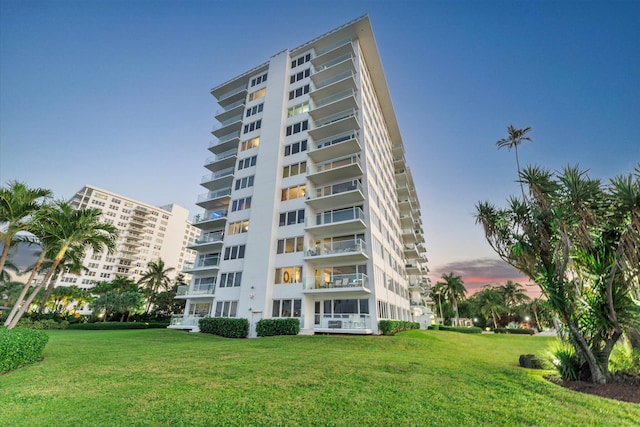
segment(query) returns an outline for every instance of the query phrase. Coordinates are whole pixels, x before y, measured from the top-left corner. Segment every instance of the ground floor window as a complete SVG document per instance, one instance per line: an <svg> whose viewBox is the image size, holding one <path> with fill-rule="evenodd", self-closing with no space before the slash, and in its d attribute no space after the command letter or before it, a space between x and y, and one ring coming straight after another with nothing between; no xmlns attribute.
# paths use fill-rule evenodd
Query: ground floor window
<svg viewBox="0 0 640 427"><path fill-rule="evenodd" d="M238 301L217 301L216 306L214 317L237 317L237 305Z"/></svg>
<svg viewBox="0 0 640 427"><path fill-rule="evenodd" d="M341 318L347 315L369 315L369 299L338 299L332 300L315 301L315 310L314 323L318 326L321 322L321 318L328 318L337 317Z"/></svg>
<svg viewBox="0 0 640 427"><path fill-rule="evenodd" d="M285 300L273 300L273 306L272 317L301 317L301 299L287 299Z"/></svg>
<svg viewBox="0 0 640 427"><path fill-rule="evenodd" d="M211 303L192 303L190 306L189 310L189 314L192 315L203 316L207 316L210 314L211 310Z"/></svg>

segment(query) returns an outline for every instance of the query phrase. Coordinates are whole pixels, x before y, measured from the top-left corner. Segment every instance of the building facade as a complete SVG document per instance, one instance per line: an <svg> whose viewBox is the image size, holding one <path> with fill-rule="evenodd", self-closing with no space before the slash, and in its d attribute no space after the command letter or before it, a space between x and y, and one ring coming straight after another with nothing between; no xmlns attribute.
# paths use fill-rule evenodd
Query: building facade
<svg viewBox="0 0 640 427"><path fill-rule="evenodd" d="M117 275L128 277L137 282L147 268L147 264L160 258L164 261L166 268L176 268L168 275L173 278L195 259L196 252L187 247L199 237L200 230L192 225L188 219L189 210L174 204L158 207L153 206L104 190L91 186L85 186L74 195L70 202L72 206L78 209L87 208L96 208L102 211L104 221L115 226L119 231L116 250L113 254L103 253L95 254L89 249L83 261L83 266L87 269L78 275L67 273L60 275L55 286L68 286L75 285L81 288L90 289L99 281L112 281Z"/></svg>
<svg viewBox="0 0 640 427"><path fill-rule="evenodd" d="M199 252L195 263L184 270L192 275L192 283L178 293L186 300L185 314L174 318L171 328L197 329L197 321L203 316L248 318L253 336L256 322L264 318L299 317L302 333L336 333L377 334L380 319L412 320L411 293L423 288L427 271L419 202L405 158L404 149L369 20L366 15L297 48L276 53L269 61L218 86L210 91L221 107L209 149L212 155L204 164L209 171L200 184L208 190L196 202L204 211L195 218L194 225L203 231L199 240L189 247Z"/></svg>

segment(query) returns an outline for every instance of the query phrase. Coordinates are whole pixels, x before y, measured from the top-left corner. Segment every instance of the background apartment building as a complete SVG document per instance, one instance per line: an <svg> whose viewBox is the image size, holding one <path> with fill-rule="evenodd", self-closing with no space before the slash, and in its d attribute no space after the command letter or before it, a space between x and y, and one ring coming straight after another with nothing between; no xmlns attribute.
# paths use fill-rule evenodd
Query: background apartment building
<svg viewBox="0 0 640 427"><path fill-rule="evenodd" d="M173 278L183 269L186 263L193 262L197 253L186 247L200 235L200 230L189 223L189 210L174 204L157 207L91 186L85 186L73 196L70 202L76 209L89 208L100 209L103 213L103 220L115 226L120 232L115 253L111 254L105 253L95 254L89 249L82 264L88 269L78 275L66 273L59 277L56 285L74 285L87 289L92 287L97 281L111 281L118 275L128 277L136 282L147 268L147 264L160 258L164 261L167 268L172 267L176 269L169 275Z"/></svg>
<svg viewBox="0 0 640 427"><path fill-rule="evenodd" d="M203 233L191 248L198 252L196 262L184 270L192 275L191 284L180 291L178 298L186 299L185 315L174 317L171 327L197 329L197 320L203 316L249 318L252 328L262 318L299 317L303 333L332 332L366 334L377 333L379 319L412 320L412 298L416 306L426 285L426 263L420 206L411 174L406 164L403 145L369 20L366 15L297 48L276 53L270 60L212 89L212 93L223 111L216 115L219 124L212 132L216 138L208 148L213 155L204 164L209 171L200 184L208 190L198 198L197 205L204 209L193 222Z"/></svg>

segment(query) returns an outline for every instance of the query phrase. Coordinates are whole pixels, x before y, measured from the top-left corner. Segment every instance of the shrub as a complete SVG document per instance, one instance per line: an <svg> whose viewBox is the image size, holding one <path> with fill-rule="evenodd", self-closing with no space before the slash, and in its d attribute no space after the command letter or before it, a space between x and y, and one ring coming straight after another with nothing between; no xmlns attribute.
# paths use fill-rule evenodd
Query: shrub
<svg viewBox="0 0 640 427"><path fill-rule="evenodd" d="M640 376L640 351L633 349L628 342L624 343L620 342L613 349L609 362L609 368L612 373L621 374L625 374L635 376Z"/></svg>
<svg viewBox="0 0 640 427"><path fill-rule="evenodd" d="M440 325L432 325L428 328L432 330L437 330L455 332L464 333L477 334L482 333L482 329L479 327L460 327Z"/></svg>
<svg viewBox="0 0 640 427"><path fill-rule="evenodd" d="M544 369L544 361L533 354L527 354L525 355L520 355L519 360L519 365L522 367L532 369Z"/></svg>
<svg viewBox="0 0 640 427"><path fill-rule="evenodd" d="M414 322L395 320L381 320L379 323L379 330L385 335L394 335L399 332L407 330L416 329L420 328L419 322Z"/></svg>
<svg viewBox="0 0 640 427"><path fill-rule="evenodd" d="M211 318L207 317L199 320L200 332L207 333L229 338L246 338L249 333L249 323L247 319L241 318Z"/></svg>
<svg viewBox="0 0 640 427"><path fill-rule="evenodd" d="M256 327L256 332L259 337L282 335L298 335L300 328L300 324L298 318L283 318L281 319L263 319L257 322Z"/></svg>
<svg viewBox="0 0 640 427"><path fill-rule="evenodd" d="M16 326L24 328L40 330L58 330L67 329L70 324L68 320L57 321L52 319L36 320L35 321L29 318L23 318L19 320Z"/></svg>
<svg viewBox="0 0 640 427"><path fill-rule="evenodd" d="M552 364L557 370L563 380L575 381L579 379L581 364L580 360L573 347L565 343L559 344L551 350L552 360Z"/></svg>
<svg viewBox="0 0 640 427"><path fill-rule="evenodd" d="M41 358L44 349L49 338L44 332L38 330L22 328L16 328L9 330L0 326L0 373L5 372L36 361Z"/></svg>
<svg viewBox="0 0 640 427"><path fill-rule="evenodd" d="M493 331L498 334L523 334L534 335L535 331L531 329L519 328L495 328Z"/></svg>
<svg viewBox="0 0 640 427"><path fill-rule="evenodd" d="M142 322L98 322L94 323L83 323L73 324L69 325L69 329L80 330L114 330L137 329L145 329L149 328L149 324Z"/></svg>

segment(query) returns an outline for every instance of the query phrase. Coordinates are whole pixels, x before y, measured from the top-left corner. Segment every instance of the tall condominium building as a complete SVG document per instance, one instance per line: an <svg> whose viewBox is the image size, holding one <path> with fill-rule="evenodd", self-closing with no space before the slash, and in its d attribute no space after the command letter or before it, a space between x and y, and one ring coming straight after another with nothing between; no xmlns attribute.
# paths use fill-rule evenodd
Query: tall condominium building
<svg viewBox="0 0 640 427"><path fill-rule="evenodd" d="M379 319L412 319L411 292L419 294L427 271L419 202L405 158L403 144L370 23L366 15L298 47L276 53L270 60L218 86L211 91L221 108L209 150L213 155L204 162L209 172L200 182L208 191L198 198L197 205L205 210L194 219L194 225L202 230L201 238L189 247L198 251L196 262L183 271L193 274L191 284L180 291L178 298L186 299L185 314L174 318L171 327L197 330L197 321L203 316L248 318L253 336L259 319L291 317L300 318L301 333L332 333L377 334Z"/></svg>
<svg viewBox="0 0 640 427"><path fill-rule="evenodd" d="M174 267L175 271L169 274L173 277L183 269L185 265L195 259L196 251L186 248L200 236L200 230L192 225L188 219L189 213L187 209L174 204L158 207L153 206L91 186L86 186L74 195L70 202L76 208L96 208L102 210L104 221L116 226L119 231L119 236L115 253L111 254L105 253L95 254L89 249L82 264L88 269L79 275L65 273L59 277L56 285L75 285L87 289L93 287L97 281L110 281L118 275L125 276L137 281L147 268L147 264L160 258L164 261L167 268Z"/></svg>

